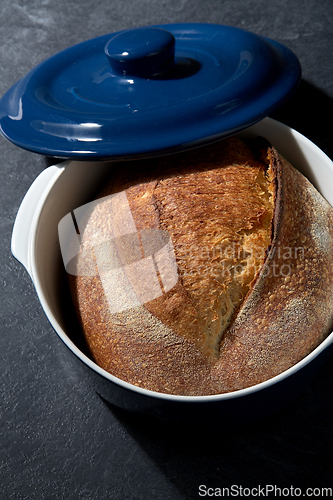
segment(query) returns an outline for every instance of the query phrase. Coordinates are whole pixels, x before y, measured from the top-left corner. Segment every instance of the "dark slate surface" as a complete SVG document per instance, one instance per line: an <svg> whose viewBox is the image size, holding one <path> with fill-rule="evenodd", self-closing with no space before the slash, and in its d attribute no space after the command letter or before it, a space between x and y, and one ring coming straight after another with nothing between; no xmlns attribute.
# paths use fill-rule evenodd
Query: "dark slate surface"
<svg viewBox="0 0 333 500"><path fill-rule="evenodd" d="M235 429L220 425L151 422L110 408L93 389L89 380L72 362L72 356L53 331L42 311L27 273L10 255L10 240L12 227L20 202L33 180L49 163L48 159L20 150L0 137L1 298L0 303L1 332L0 339L0 499L58 499L173 500L202 498L199 494L199 485L210 487L241 486L251 488L268 484L278 487L332 487L333 405L333 371L331 358L313 381L298 398L277 414L261 422ZM147 24L175 22L213 22L241 27L282 42L296 53L303 67L303 80L295 96L273 116L307 135L333 159L333 56L333 0L258 0L252 3L245 0L189 0L91 1L1 0L0 5L0 97L17 80L43 59L75 43L116 30Z"/></svg>

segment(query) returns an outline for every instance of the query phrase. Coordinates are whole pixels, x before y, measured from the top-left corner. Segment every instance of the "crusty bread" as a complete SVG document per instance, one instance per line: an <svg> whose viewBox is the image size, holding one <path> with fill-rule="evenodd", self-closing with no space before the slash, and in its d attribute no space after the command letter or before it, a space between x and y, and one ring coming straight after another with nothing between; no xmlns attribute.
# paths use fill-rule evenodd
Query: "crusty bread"
<svg viewBox="0 0 333 500"><path fill-rule="evenodd" d="M78 272L70 277L71 292L87 343L94 359L100 366L114 375L137 386L165 393L185 395L203 395L227 392L247 387L271 378L298 362L319 344L331 330L333 312L333 273L329 264L333 256L333 210L312 185L264 140L250 146L234 137L209 146L163 158L126 162L116 169L83 223L79 221L82 250L76 264L81 271L93 261L94 272Z"/></svg>

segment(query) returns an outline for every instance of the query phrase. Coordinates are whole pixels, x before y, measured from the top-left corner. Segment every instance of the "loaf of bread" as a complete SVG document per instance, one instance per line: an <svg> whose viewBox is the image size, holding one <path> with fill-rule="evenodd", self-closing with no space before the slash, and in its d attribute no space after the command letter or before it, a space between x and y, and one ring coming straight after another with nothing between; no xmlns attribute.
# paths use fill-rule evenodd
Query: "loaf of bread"
<svg viewBox="0 0 333 500"><path fill-rule="evenodd" d="M76 214L81 246L69 279L71 293L91 355L98 365L122 380L149 390L178 395L205 395L229 392L255 385L277 375L295 364L312 351L331 332L333 315L333 209L302 174L292 167L267 141L260 139L250 144L234 137L191 151L153 159L124 162L117 166L95 202Z"/></svg>

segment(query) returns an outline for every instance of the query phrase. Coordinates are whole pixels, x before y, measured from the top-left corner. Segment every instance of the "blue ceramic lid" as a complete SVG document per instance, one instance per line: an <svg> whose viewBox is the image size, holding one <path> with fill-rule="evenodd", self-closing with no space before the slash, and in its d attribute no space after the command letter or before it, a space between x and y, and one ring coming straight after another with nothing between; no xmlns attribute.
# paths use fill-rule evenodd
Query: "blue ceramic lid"
<svg viewBox="0 0 333 500"><path fill-rule="evenodd" d="M240 29L222 25L202 24L171 24L128 30L99 37L79 44L59 53L40 64L14 85L0 100L0 129L3 135L20 147L49 156L86 159L148 156L187 149L225 137L251 125L268 115L293 93L300 81L301 71L298 59L289 49L277 42Z"/></svg>

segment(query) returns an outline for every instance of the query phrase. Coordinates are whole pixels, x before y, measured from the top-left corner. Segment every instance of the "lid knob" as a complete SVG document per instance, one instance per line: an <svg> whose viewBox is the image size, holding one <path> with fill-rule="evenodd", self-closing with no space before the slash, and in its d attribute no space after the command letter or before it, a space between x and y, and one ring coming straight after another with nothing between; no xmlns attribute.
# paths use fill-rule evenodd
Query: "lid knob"
<svg viewBox="0 0 333 500"><path fill-rule="evenodd" d="M127 30L120 33L111 38L106 45L104 51L114 72L122 75L147 77L161 73L170 68L174 64L175 44L175 37L169 32L160 28L147 27L135 29Z"/></svg>

